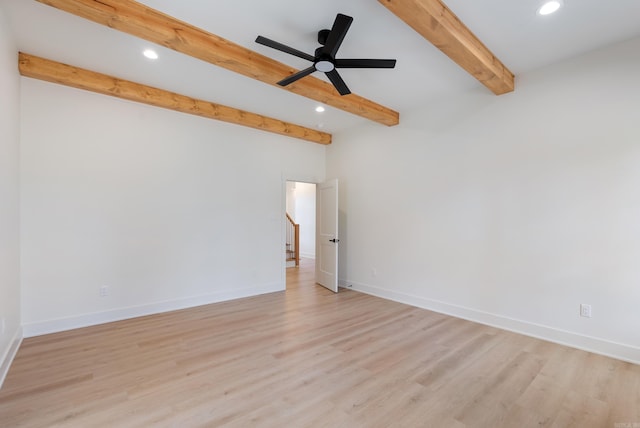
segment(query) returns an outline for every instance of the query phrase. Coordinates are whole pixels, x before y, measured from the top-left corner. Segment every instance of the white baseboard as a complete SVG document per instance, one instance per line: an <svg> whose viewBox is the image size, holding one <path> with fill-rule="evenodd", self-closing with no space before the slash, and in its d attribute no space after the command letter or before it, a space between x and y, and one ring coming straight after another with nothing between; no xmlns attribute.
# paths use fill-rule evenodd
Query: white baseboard
<svg viewBox="0 0 640 428"><path fill-rule="evenodd" d="M376 287L351 281L340 280L340 286L367 294L421 308L506 330L606 356L636 364L640 364L640 348L630 345L613 342L603 339L584 335L547 326L515 319L460 306Z"/></svg>
<svg viewBox="0 0 640 428"><path fill-rule="evenodd" d="M23 338L23 328L18 328L13 337L7 350L0 361L0 388L1 388L10 368L11 364L13 361L19 348Z"/></svg>
<svg viewBox="0 0 640 428"><path fill-rule="evenodd" d="M301 251L300 256L302 258L311 259L315 259L315 253L302 253Z"/></svg>
<svg viewBox="0 0 640 428"><path fill-rule="evenodd" d="M231 300L286 290L285 284L280 282L260 286L250 287L173 300L111 310L102 312L86 314L65 318L37 322L23 325L23 331L24 337L31 337L74 329L143 316L172 311Z"/></svg>

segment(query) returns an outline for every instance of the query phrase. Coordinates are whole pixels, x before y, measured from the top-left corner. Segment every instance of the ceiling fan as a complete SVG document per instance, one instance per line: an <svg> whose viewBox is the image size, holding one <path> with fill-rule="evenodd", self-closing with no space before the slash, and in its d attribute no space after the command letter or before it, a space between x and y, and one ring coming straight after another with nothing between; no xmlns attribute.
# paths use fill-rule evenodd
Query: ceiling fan
<svg viewBox="0 0 640 428"><path fill-rule="evenodd" d="M340 68L395 68L396 59L336 59L336 54L341 45L354 18L338 13L331 30L323 29L318 32L318 41L321 46L316 49L314 56L261 36L257 37L255 42L312 62L312 66L291 75L278 82L279 86L286 86L316 71L324 72L341 96L352 93L336 70Z"/></svg>

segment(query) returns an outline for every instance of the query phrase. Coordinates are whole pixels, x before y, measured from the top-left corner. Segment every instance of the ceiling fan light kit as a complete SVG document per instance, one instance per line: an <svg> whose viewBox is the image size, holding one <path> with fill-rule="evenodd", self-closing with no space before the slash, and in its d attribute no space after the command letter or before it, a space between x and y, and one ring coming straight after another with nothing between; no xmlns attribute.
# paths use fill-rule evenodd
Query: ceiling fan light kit
<svg viewBox="0 0 640 428"><path fill-rule="evenodd" d="M347 95L352 93L336 69L343 68L395 68L396 59L336 59L336 55L353 21L352 17L338 13L331 30L323 29L318 32L318 41L321 46L315 50L314 56L262 36L256 37L256 42L263 45L312 62L312 66L291 75L276 83L281 86L286 86L316 71L325 73L340 95Z"/></svg>

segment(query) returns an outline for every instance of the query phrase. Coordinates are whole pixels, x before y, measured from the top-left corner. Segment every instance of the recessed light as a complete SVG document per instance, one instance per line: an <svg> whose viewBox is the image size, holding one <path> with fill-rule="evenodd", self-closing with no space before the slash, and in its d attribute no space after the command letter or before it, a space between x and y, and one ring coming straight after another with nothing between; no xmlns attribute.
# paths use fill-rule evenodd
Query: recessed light
<svg viewBox="0 0 640 428"><path fill-rule="evenodd" d="M553 13L557 11L562 6L562 2L559 0L552 0L544 3L538 10L538 14L541 15L548 15Z"/></svg>
<svg viewBox="0 0 640 428"><path fill-rule="evenodd" d="M147 49L143 51L143 54L146 58L151 59L153 60L158 59L158 55L154 50L150 49Z"/></svg>
<svg viewBox="0 0 640 428"><path fill-rule="evenodd" d="M315 109L316 112L321 113L325 111L325 108L322 106L317 106Z"/></svg>

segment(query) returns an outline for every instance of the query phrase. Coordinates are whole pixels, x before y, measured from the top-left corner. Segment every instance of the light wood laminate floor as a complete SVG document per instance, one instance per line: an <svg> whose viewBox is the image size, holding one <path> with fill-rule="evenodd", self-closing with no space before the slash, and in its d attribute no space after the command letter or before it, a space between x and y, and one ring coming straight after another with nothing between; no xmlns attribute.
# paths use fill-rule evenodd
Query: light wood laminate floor
<svg viewBox="0 0 640 428"><path fill-rule="evenodd" d="M27 339L23 343L0 393L0 427L336 427L550 427L640 428L640 367L631 364L350 291L334 294L313 284L313 266L306 259L300 268L289 269L287 291Z"/></svg>

